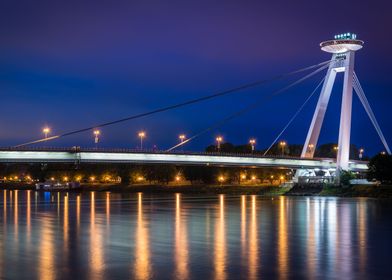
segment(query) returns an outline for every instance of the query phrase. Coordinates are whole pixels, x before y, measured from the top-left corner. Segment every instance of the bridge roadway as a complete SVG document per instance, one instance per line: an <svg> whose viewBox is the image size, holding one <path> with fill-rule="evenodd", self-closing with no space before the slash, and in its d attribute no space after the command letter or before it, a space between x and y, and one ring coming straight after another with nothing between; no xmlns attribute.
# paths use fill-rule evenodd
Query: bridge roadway
<svg viewBox="0 0 392 280"><path fill-rule="evenodd" d="M148 151L141 151L121 149L83 149L72 147L74 148L25 148L21 149L5 148L0 148L0 163L133 163L137 164L156 163L162 164L163 163L185 165L204 165L225 166L248 167L261 167L294 168L313 169L317 168L324 169L336 169L336 163L334 159L321 158L307 159L295 157L287 157L265 156L245 154L211 153L178 152ZM349 161L349 169L353 171L367 171L367 161Z"/></svg>

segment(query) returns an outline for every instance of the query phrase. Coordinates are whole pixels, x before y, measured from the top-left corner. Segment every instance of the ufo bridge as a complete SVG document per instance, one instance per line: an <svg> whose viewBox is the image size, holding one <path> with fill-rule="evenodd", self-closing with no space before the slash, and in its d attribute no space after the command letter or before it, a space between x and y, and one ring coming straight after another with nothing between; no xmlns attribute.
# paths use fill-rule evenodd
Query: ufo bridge
<svg viewBox="0 0 392 280"><path fill-rule="evenodd" d="M332 54L332 59L265 80L261 80L191 100L116 120L48 137L47 131L44 138L17 145L11 148L0 150L0 162L6 163L37 162L42 163L53 162L110 163L159 163L230 166L279 167L290 168L302 170L319 168L336 170L335 176L342 170L367 171L366 161L357 162L349 160L351 127L353 90L355 92L367 113L387 153L392 154L390 149L372 110L354 69L354 54L364 46L364 42L357 39L356 34L350 33L336 35L333 39L320 43L321 50ZM89 131L94 133L95 144L99 142L100 129L112 125L145 117L238 92L311 70L311 72L282 88L276 90L255 100L251 104L188 138L182 137L180 143L162 152L106 151L80 150L76 151L62 150L30 150L26 147ZM225 154L221 153L212 154L198 153L177 153L176 149L244 114L265 104L273 97L277 96L319 73L327 69L326 75L305 102L294 115L268 148L263 156ZM296 117L308 101L322 84L321 91L306 138L300 158L281 158L269 156L268 152ZM344 74L338 143L336 159L320 159L314 158L316 147L336 76L339 72ZM217 137L219 151L220 142ZM254 142L252 142L252 152L254 148ZM144 135L140 134L141 142Z"/></svg>

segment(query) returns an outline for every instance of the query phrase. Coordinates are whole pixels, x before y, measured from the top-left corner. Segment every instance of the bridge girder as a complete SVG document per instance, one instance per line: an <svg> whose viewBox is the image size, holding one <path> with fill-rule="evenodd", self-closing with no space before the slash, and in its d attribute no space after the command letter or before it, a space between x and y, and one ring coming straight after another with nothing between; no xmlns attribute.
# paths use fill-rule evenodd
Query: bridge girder
<svg viewBox="0 0 392 280"><path fill-rule="evenodd" d="M136 152L108 152L86 151L71 152L67 151L0 151L0 163L97 163L123 163L146 164L159 164L200 165L230 166L245 167L276 167L297 169L298 168L316 168L329 169L336 168L336 162L331 159L315 159L293 158L281 158L238 155L200 154L159 153L159 152L150 153ZM350 161L349 165L349 169L355 171L367 171L367 162Z"/></svg>

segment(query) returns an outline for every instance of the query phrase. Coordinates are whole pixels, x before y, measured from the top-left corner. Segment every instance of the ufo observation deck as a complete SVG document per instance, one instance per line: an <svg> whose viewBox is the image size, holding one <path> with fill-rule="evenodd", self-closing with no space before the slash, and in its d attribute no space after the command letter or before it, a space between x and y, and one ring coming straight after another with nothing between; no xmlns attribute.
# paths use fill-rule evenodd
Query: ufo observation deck
<svg viewBox="0 0 392 280"><path fill-rule="evenodd" d="M334 36L334 40L330 40L320 43L321 50L325 51L325 52L338 54L341 53L345 53L351 51L355 51L359 50L363 47L364 41L358 40L356 38L356 34L348 33L343 34Z"/></svg>

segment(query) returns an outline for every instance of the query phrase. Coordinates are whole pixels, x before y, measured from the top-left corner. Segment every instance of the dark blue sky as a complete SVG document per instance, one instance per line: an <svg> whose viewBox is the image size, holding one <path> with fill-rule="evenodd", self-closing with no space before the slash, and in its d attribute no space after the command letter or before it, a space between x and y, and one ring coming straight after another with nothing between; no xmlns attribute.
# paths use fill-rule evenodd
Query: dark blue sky
<svg viewBox="0 0 392 280"><path fill-rule="evenodd" d="M211 93L327 60L331 56L319 50L318 43L340 32L356 32L366 45L356 56L356 71L388 141L392 144L392 128L390 113L392 81L390 75L392 40L392 18L390 14L392 6L388 1L280 1L111 1L107 0L81 1L31 1L5 0L0 2L0 146L12 145L42 137L41 130L47 123L55 134L120 118ZM134 147L138 146L137 131L144 128L147 132L146 148L154 144L163 149L177 143L179 132L190 136L286 83L279 82L267 87L260 87L215 100L162 114L102 129L101 146ZM259 147L268 146L323 76L319 75L283 95L275 98L263 106L198 139L186 148L198 150L212 143L216 135L222 134L226 140L238 144L247 142L250 137L257 137ZM352 143L362 146L371 154L384 149L359 102L355 98L353 112ZM342 79L338 79L322 131L320 143L337 142ZM314 97L283 137L290 143L303 143L316 101ZM89 132L50 143L57 146L93 146L93 135Z"/></svg>

